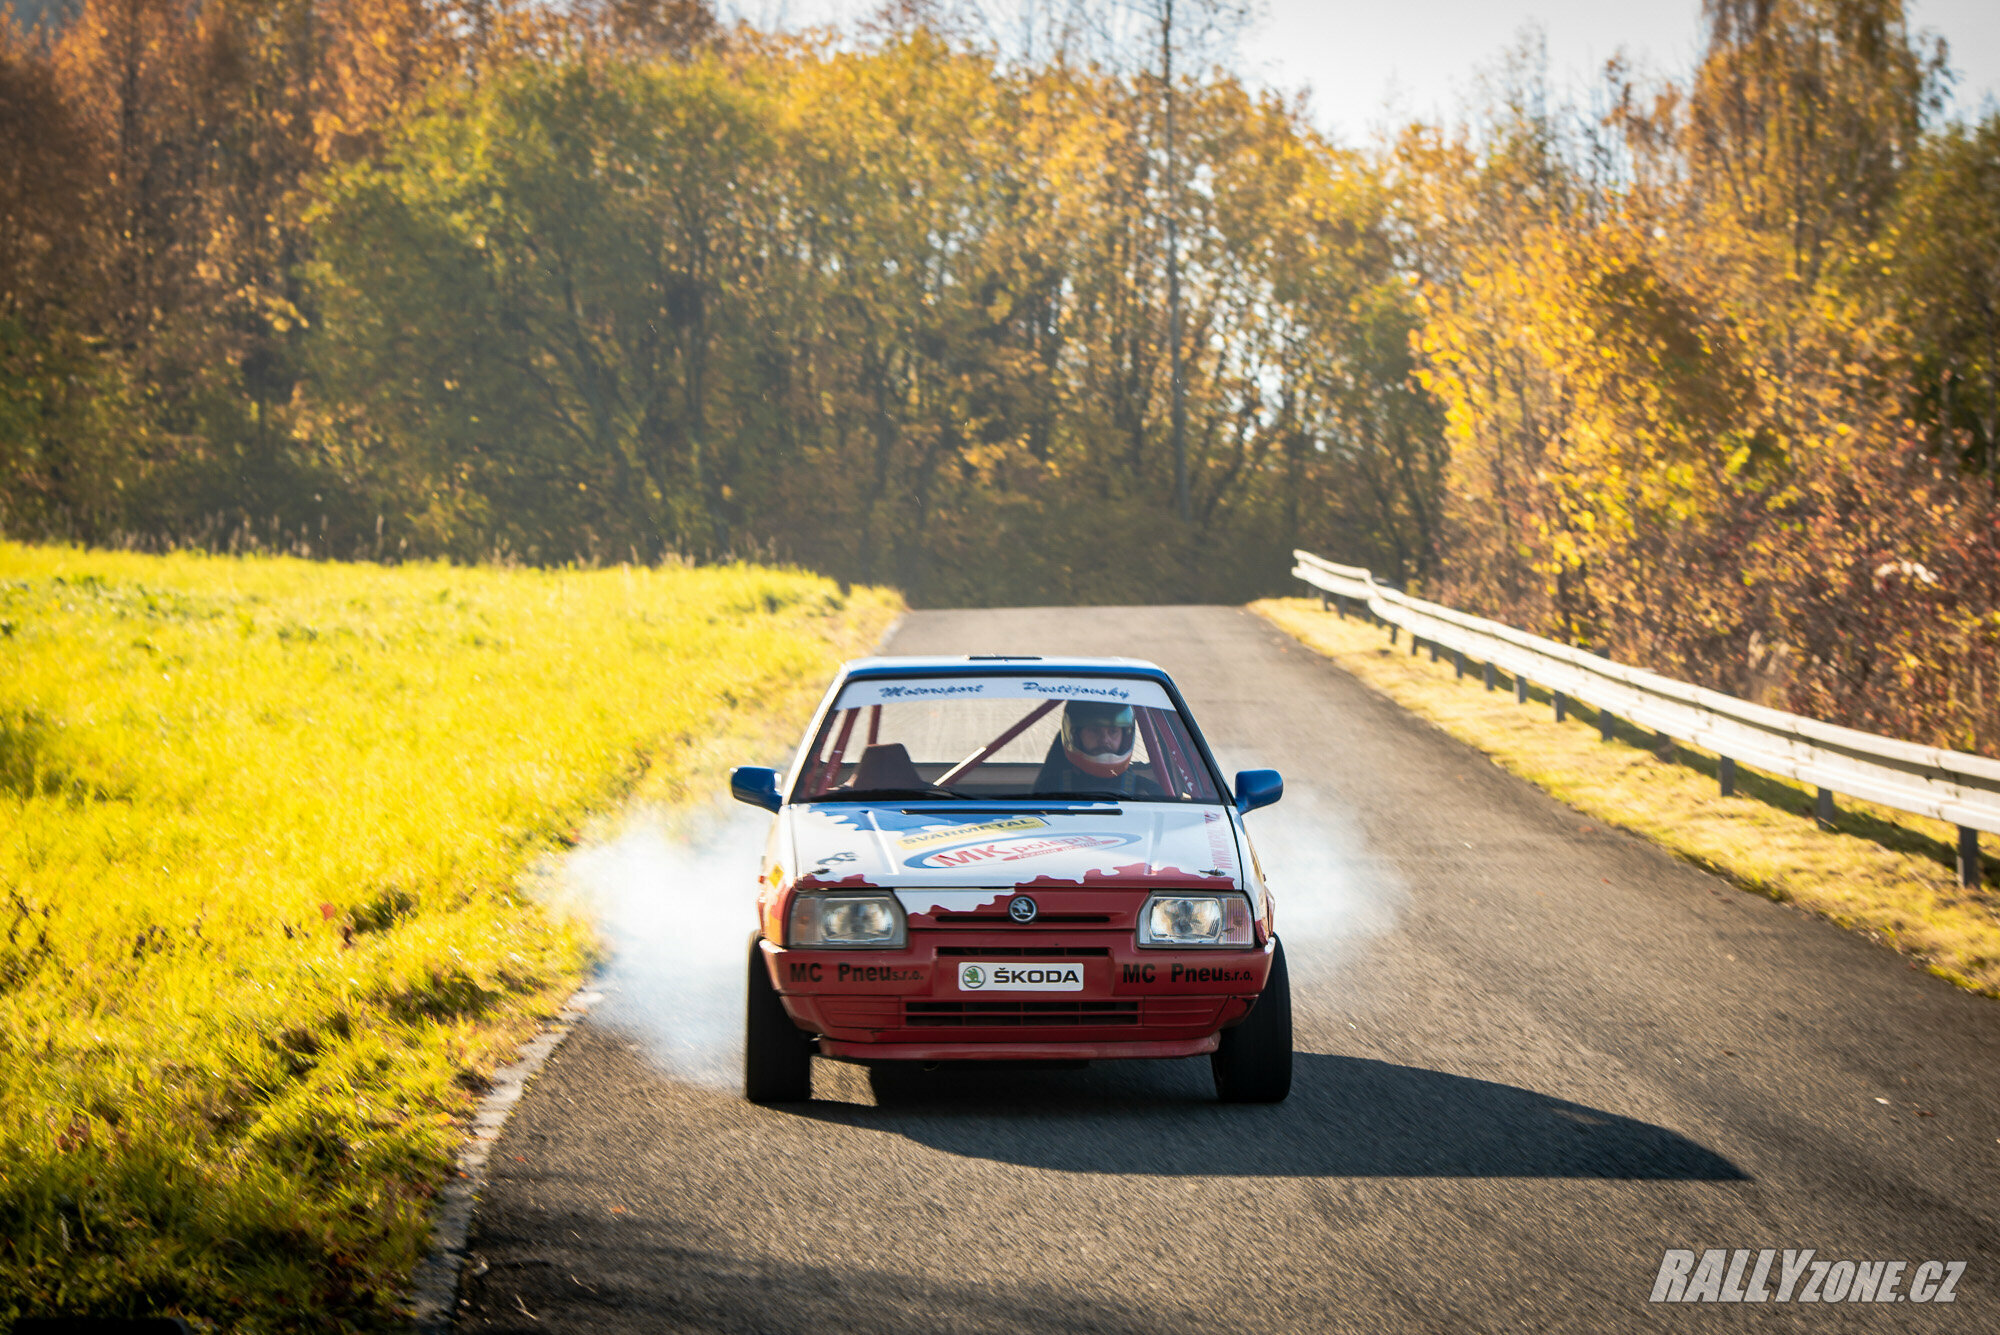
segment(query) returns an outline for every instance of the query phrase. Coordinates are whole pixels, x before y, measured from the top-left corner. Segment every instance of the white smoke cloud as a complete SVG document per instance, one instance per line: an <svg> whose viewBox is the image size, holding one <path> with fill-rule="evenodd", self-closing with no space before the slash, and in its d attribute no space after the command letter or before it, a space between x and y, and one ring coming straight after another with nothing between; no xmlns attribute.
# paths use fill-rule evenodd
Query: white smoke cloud
<svg viewBox="0 0 2000 1335"><path fill-rule="evenodd" d="M595 922L611 959L594 987L606 995L593 1009L594 1022L629 1036L664 1073L689 1083L726 1090L740 1086L747 946L756 922L756 877L771 815L744 805L717 806L688 813L636 807L605 838L580 844L552 870L553 892L584 909Z"/></svg>
<svg viewBox="0 0 2000 1335"><path fill-rule="evenodd" d="M1288 778L1284 797L1277 804L1249 814L1244 820L1276 904L1277 931L1286 945L1287 965L1298 983L1331 980L1363 944L1392 930L1408 893L1395 870L1373 854L1351 813L1307 784ZM1225 751L1216 758L1226 774L1260 766L1257 760Z"/></svg>
<svg viewBox="0 0 2000 1335"><path fill-rule="evenodd" d="M595 1022L630 1038L665 1075L719 1091L740 1088L746 951L755 918L756 876L771 816L744 805L720 804L691 812L635 807L603 835L579 846L543 873L546 892L579 908L596 922L610 960L594 987L605 995L593 1010ZM1372 855L1349 813L1307 785L1291 782L1282 801L1246 818L1268 883L1277 899L1277 922L1296 985L1331 983L1334 1000L1342 968L1365 943L1393 929L1406 890L1393 870Z"/></svg>

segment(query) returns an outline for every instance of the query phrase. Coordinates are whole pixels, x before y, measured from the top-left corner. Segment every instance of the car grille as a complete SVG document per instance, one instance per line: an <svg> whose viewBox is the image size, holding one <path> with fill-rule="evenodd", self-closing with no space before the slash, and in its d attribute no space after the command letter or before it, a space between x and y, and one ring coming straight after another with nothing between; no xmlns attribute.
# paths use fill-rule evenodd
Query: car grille
<svg viewBox="0 0 2000 1335"><path fill-rule="evenodd" d="M1213 1024L1217 1020L1223 1003L1213 998L1165 999L1148 999L1145 1004L1145 1021L1148 1025L1181 1027Z"/></svg>
<svg viewBox="0 0 2000 1335"><path fill-rule="evenodd" d="M897 998L892 997L822 998L818 1004L828 1024L838 1028L877 1029L894 1027L900 1019L900 1006Z"/></svg>
<svg viewBox="0 0 2000 1335"><path fill-rule="evenodd" d="M1105 957L1111 953L1107 947L1007 946L938 946L935 953L940 957L966 957L975 958L998 957L1014 958L1020 957L1060 958Z"/></svg>
<svg viewBox="0 0 2000 1335"><path fill-rule="evenodd" d="M961 913L939 912L933 920L940 926L958 927L1019 928L1006 913ZM1081 926L1103 926L1112 923L1112 915L1104 913L1041 913L1033 921L1033 926L1039 928L1057 924Z"/></svg>
<svg viewBox="0 0 2000 1335"><path fill-rule="evenodd" d="M1134 1001L986 1001L970 1002L913 1000L905 1002L905 1024L909 1027L1012 1027L1138 1025L1140 1004Z"/></svg>

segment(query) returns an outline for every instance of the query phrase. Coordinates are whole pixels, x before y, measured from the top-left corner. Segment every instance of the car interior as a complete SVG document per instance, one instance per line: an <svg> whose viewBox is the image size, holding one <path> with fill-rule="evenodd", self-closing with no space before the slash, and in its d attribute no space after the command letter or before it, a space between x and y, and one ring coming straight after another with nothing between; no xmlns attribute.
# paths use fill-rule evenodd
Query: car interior
<svg viewBox="0 0 2000 1335"><path fill-rule="evenodd" d="M1008 799L1081 795L1052 786L1047 778L1060 764L1061 748L1053 714L1062 701L1039 701L992 737L955 759L913 758L905 741L878 740L882 725L882 705L832 711L797 789L803 800L862 800L866 795L918 798L925 796ZM1120 800L1216 801L1217 797L1192 744L1170 711L1140 708L1131 773L1139 778L1139 792L1121 792ZM857 738L865 720L865 740Z"/></svg>

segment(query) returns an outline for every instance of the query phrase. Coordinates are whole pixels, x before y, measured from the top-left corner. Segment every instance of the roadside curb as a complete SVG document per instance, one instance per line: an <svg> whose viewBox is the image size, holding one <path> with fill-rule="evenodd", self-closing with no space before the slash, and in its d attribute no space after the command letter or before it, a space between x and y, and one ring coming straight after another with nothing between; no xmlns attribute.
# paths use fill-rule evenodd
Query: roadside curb
<svg viewBox="0 0 2000 1335"><path fill-rule="evenodd" d="M411 1329L419 1335L446 1335L453 1329L458 1286L468 1255L469 1230L480 1193L487 1180L487 1162L508 1118L532 1078L604 994L587 984L570 997L552 1024L521 1046L516 1061L495 1071L488 1093L478 1103L469 1137L457 1154L457 1174L441 1189L429 1250L414 1272L408 1296L412 1312Z"/></svg>
<svg viewBox="0 0 2000 1335"><path fill-rule="evenodd" d="M458 1151L455 1176L440 1190L429 1249L413 1274L407 1297L413 1335L449 1335L454 1327L459 1283L469 1256L468 1243L472 1219L487 1178L488 1160L509 1116L526 1091L529 1082L604 993L587 983L568 999L552 1024L521 1046L516 1062L496 1070L488 1093L478 1102L469 1137ZM907 619L900 614L886 626L872 651L879 656Z"/></svg>

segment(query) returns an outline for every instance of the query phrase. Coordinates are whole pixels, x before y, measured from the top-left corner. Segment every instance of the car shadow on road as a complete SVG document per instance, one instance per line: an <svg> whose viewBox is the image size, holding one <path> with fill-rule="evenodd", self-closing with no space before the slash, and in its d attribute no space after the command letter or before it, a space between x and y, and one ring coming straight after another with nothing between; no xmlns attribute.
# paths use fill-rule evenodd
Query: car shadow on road
<svg viewBox="0 0 2000 1335"><path fill-rule="evenodd" d="M671 1220L638 1225L612 1223L603 1216L570 1215L519 1219L524 1228L483 1236L464 1285L454 1330L490 1334L588 1330L593 1335L649 1335L658 1331L867 1332L883 1335L1128 1335L1204 1326L1184 1313L1135 1303L1130 1308L1035 1277L959 1281L853 1263L816 1265L755 1255L755 1247L715 1250L687 1246Z"/></svg>
<svg viewBox="0 0 2000 1335"><path fill-rule="evenodd" d="M1727 1158L1668 1128L1518 1087L1359 1057L1299 1053L1291 1097L1276 1106L1223 1106L1212 1101L1206 1061L1114 1063L1083 1070L983 1069L970 1064L876 1082L878 1107L823 1102L796 1106L801 1115L900 1135L946 1153L1071 1172L1192 1176L1559 1178L1626 1180L1741 1181L1748 1176Z"/></svg>

